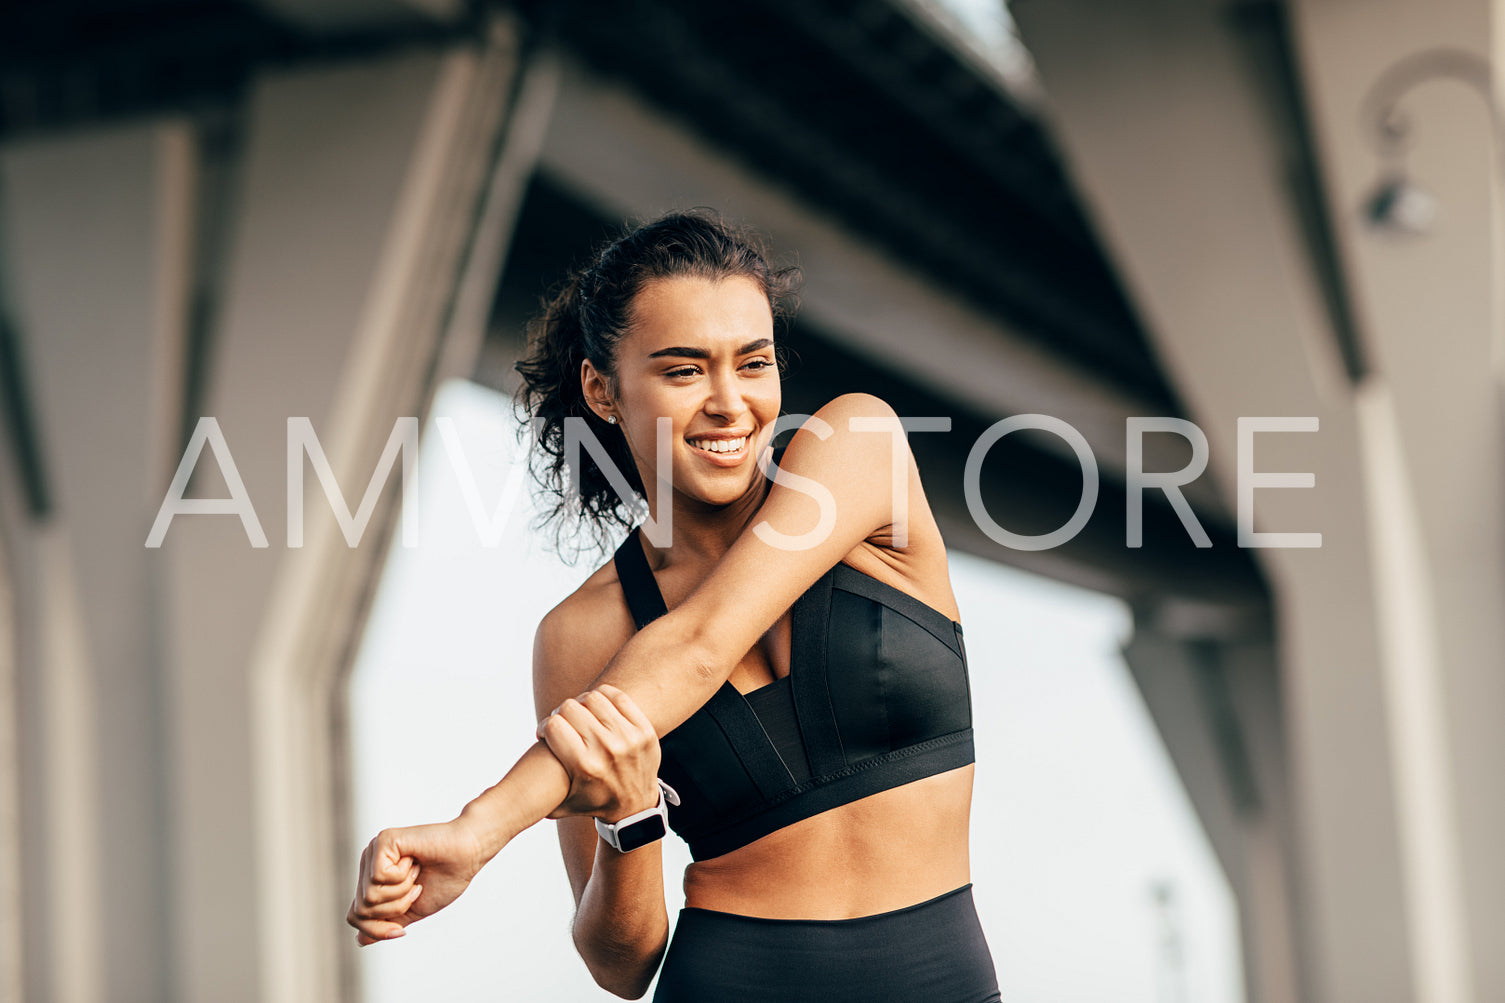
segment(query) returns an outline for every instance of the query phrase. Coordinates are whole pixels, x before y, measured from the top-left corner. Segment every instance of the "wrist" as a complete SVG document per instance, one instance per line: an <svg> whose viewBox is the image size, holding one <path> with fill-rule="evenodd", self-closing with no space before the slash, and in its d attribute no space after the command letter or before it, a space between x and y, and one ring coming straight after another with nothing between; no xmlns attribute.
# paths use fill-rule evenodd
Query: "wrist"
<svg viewBox="0 0 1505 1003"><path fill-rule="evenodd" d="M488 861L521 832L544 817L563 800L568 791L569 777L545 744L538 742L531 747L502 780L467 804L456 821L471 833L483 864Z"/></svg>
<svg viewBox="0 0 1505 1003"><path fill-rule="evenodd" d="M479 798L465 806L453 822L473 844L480 864L484 865L499 853L516 834L499 813Z"/></svg>
<svg viewBox="0 0 1505 1003"><path fill-rule="evenodd" d="M661 796L659 788L655 786L639 798L617 802L608 809L601 812L597 817L601 821L608 824L615 824L626 818L657 807Z"/></svg>
<svg viewBox="0 0 1505 1003"><path fill-rule="evenodd" d="M656 788L658 796L654 804L648 808L623 816L618 822L609 822L602 818L597 818L595 823L599 836L607 845L621 853L626 853L654 842L666 835L668 828L668 804L679 804L679 798L674 789L659 779Z"/></svg>

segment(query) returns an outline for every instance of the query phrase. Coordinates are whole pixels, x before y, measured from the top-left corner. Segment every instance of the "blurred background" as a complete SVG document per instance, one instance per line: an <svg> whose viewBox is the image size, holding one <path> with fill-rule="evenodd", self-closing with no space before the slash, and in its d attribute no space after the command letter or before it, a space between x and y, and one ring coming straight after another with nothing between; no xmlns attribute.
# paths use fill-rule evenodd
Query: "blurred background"
<svg viewBox="0 0 1505 1003"><path fill-rule="evenodd" d="M784 407L803 413L850 389L883 395L901 415L950 417L952 430L910 439L948 544L967 634L979 731L973 879L1006 1000L1486 1002L1505 998L1505 479L1500 195L1503 114L1492 71L1505 31L1495 0L767 0L743 3L430 0L32 0L0 10L0 1000L135 1001L570 1000L600 998L568 944L569 895L548 822L524 834L454 907L397 943L359 952L345 924L359 849L379 827L448 817L510 764L532 735L527 661L533 624L595 566L561 563L530 528L510 395L527 319L551 285L626 221L702 204L751 222L807 274ZM1012 433L967 465L991 425L1027 413L1067 421L1090 449L1098 490L1070 442L1047 432ZM969 476L987 518L1017 534L1048 534L1096 499L1080 531L1046 550L1001 544L968 501ZM289 449L291 419L306 419L315 447Z"/></svg>

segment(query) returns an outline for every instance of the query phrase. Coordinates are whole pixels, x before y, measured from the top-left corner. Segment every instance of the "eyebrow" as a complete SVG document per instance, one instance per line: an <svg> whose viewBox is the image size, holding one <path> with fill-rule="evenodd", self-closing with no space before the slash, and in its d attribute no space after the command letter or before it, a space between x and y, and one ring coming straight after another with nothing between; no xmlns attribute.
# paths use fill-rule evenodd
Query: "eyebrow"
<svg viewBox="0 0 1505 1003"><path fill-rule="evenodd" d="M704 348L679 346L667 348L651 353L647 358L655 358L668 356L701 359L710 359L710 352ZM735 354L741 355L756 351L773 345L772 339L762 338L751 342L739 348Z"/></svg>

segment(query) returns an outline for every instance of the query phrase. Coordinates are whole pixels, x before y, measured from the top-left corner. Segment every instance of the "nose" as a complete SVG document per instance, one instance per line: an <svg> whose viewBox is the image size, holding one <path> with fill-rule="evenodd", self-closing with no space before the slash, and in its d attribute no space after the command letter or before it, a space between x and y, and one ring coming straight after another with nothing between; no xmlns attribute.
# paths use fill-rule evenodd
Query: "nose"
<svg viewBox="0 0 1505 1003"><path fill-rule="evenodd" d="M710 392L704 406L706 413L731 420L739 418L745 409L737 376L734 372L720 370L712 376L710 383Z"/></svg>

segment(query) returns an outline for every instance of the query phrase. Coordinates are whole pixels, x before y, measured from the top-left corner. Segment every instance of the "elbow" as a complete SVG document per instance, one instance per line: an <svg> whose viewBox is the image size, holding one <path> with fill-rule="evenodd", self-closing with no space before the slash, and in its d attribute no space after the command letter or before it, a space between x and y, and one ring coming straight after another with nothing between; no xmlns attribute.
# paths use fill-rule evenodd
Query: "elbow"
<svg viewBox="0 0 1505 1003"><path fill-rule="evenodd" d="M644 996L653 980L667 944L667 929L653 944L606 943L582 937L577 930L574 938L576 948L596 984L602 989L620 998L634 1000Z"/></svg>
<svg viewBox="0 0 1505 1003"><path fill-rule="evenodd" d="M733 666L727 664L718 649L716 635L709 625L697 623L692 625L685 633L682 641L678 646L692 682L714 689L727 679Z"/></svg>
<svg viewBox="0 0 1505 1003"><path fill-rule="evenodd" d="M676 668L691 685L713 690L728 678L737 659L726 660L724 633L716 631L712 625L713 618L690 617L680 608L649 624L638 635L657 652L671 657Z"/></svg>
<svg viewBox="0 0 1505 1003"><path fill-rule="evenodd" d="M608 975L592 970L592 975L597 985L605 991L621 999L632 1000L641 999L646 993L652 979L651 971L646 979L626 979L614 974Z"/></svg>
<svg viewBox="0 0 1505 1003"><path fill-rule="evenodd" d="M622 999L637 1000L645 995L657 970L661 951L645 957L638 958L620 957L590 957L582 954L592 978L600 988Z"/></svg>
<svg viewBox="0 0 1505 1003"><path fill-rule="evenodd" d="M731 666L726 666L723 661L718 659L708 640L692 637L688 645L687 657L691 677L697 685L709 687L713 690L725 682L730 673Z"/></svg>

